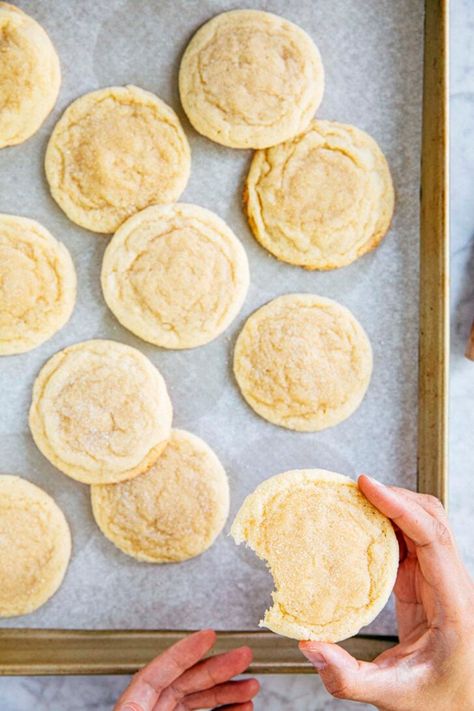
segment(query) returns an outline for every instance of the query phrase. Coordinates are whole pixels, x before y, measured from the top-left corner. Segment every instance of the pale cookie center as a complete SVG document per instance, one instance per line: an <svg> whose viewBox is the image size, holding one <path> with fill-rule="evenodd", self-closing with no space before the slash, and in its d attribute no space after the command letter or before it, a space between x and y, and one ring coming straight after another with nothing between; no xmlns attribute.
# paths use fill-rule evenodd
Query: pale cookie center
<svg viewBox="0 0 474 711"><path fill-rule="evenodd" d="M199 70L201 83L210 103L214 105L232 122L236 121L247 125L270 126L294 109L294 103L302 92L304 87L304 61L301 54L288 38L277 34L270 34L251 26L226 29L221 28L199 55Z"/></svg>
<svg viewBox="0 0 474 711"><path fill-rule="evenodd" d="M54 551L52 544L47 545L49 539L47 521L44 513L39 510L35 510L36 506L30 502L23 508L13 501L10 507L7 499L0 503L0 604L4 601L10 603L23 591L32 591L41 581L45 566L49 563Z"/></svg>
<svg viewBox="0 0 474 711"><path fill-rule="evenodd" d="M355 206L361 199L366 182L362 173L349 157L339 152L321 147L311 151L299 159L295 166L291 161L285 173L281 193L285 215L288 222L307 231L314 230L320 237L324 237L333 226L337 228L349 223Z"/></svg>
<svg viewBox="0 0 474 711"><path fill-rule="evenodd" d="M85 453L95 460L107 462L112 457L127 457L132 456L137 447L141 447L144 438L150 426L150 409L146 401L146 394L140 391L139 386L132 383L126 373L117 368L111 373L109 368L99 366L85 373L77 373L74 379L62 388L55 400L54 408L57 415L61 441L74 450Z"/></svg>
<svg viewBox="0 0 474 711"><path fill-rule="evenodd" d="M209 462L185 443L179 443L172 440L154 466L146 473L130 481L104 488L102 496L111 529L131 544L134 549L154 557L159 553L174 560L177 553L193 555L200 551L202 544L212 532L218 508L218 496L208 472Z"/></svg>
<svg viewBox="0 0 474 711"><path fill-rule="evenodd" d="M373 576L380 577L383 563L383 550L374 565L373 548L382 536L357 503L356 497L344 496L342 502L337 491L319 486L320 491L309 495L307 489L299 489L278 497L267 505L265 519L264 537L261 551L270 566L277 590L275 601L286 615L293 618L303 625L318 626L334 623L346 615L365 607L372 602Z"/></svg>
<svg viewBox="0 0 474 711"><path fill-rule="evenodd" d="M230 287L233 281L233 276L231 264L217 244L190 228L182 228L158 236L147 244L146 251L137 256L131 265L128 274L137 300L142 301L148 311L157 319L165 330L172 330L178 333L191 330L199 332L213 323L218 323L225 312L232 294Z"/></svg>
<svg viewBox="0 0 474 711"><path fill-rule="evenodd" d="M51 266L44 257L39 258L33 251L25 247L24 251L4 245L0 245L0 324L12 327L12 320L25 325L38 318L38 309L48 309L58 296L57 276Z"/></svg>
<svg viewBox="0 0 474 711"><path fill-rule="evenodd" d="M272 238L281 238L299 252L315 251L321 255L343 254L353 249L360 239L366 238L367 226L374 219L371 177L351 156L336 148L318 144L310 133L299 142L294 150L282 156L273 164L271 160L279 154L276 148L274 157L269 150L268 158L270 170L262 176L256 187L261 206L263 222Z"/></svg>
<svg viewBox="0 0 474 711"><path fill-rule="evenodd" d="M17 112L20 108L23 100L33 89L36 72L32 59L34 55L34 50L28 43L23 40L17 31L10 29L6 23L0 30L0 113L11 111Z"/></svg>
<svg viewBox="0 0 474 711"><path fill-rule="evenodd" d="M67 141L67 149L63 151L65 167L65 179L70 181L76 186L86 203L86 207L100 207L109 206L125 209L134 204L148 204L159 188L174 180L182 164L176 134L171 125L158 119L152 108L144 106L120 104L107 100L94 107L93 111L71 127Z"/></svg>
<svg viewBox="0 0 474 711"><path fill-rule="evenodd" d="M257 341L251 346L249 376L254 382L253 396L271 406L279 405L287 416L310 416L316 411L324 411L334 409L345 403L352 392L359 373L361 364L349 337L332 317L320 310L312 310L301 306L298 311L267 319L259 324Z"/></svg>

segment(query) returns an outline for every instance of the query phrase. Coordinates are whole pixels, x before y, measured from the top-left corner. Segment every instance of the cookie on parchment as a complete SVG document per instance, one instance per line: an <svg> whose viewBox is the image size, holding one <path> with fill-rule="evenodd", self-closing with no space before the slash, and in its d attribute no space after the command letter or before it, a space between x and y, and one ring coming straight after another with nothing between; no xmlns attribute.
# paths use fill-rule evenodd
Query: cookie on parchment
<svg viewBox="0 0 474 711"><path fill-rule="evenodd" d="M171 431L172 408L164 380L158 370L141 352L129 346L111 340L90 340L73 345L54 355L43 367L35 381L29 419L30 428L36 444L45 457L62 472L74 479L88 484L117 482L129 479L147 470L157 459L166 445Z"/></svg>
<svg viewBox="0 0 474 711"><path fill-rule="evenodd" d="M229 511L229 490L227 476L216 455L202 439L186 431L175 429L165 450L155 464L145 473L129 481L116 484L91 486L91 495L94 517L103 534L123 552L141 561L163 563L182 561L197 556L210 547L224 526Z"/></svg>
<svg viewBox="0 0 474 711"><path fill-rule="evenodd" d="M71 539L69 527L62 512L52 498L41 489L24 479L16 476L0 475L0 617L9 617L31 613L46 602L57 590L62 582L71 556Z"/></svg>
<svg viewBox="0 0 474 711"><path fill-rule="evenodd" d="M185 187L190 173L190 148L177 116L171 108L154 94L134 86L104 88L84 95L70 105L56 125L49 142L45 160L45 169L52 196L72 221L89 230L101 233L112 233L130 216L150 205L172 203L178 199Z"/></svg>
<svg viewBox="0 0 474 711"><path fill-rule="evenodd" d="M255 412L272 423L297 431L317 431L336 425L351 415L361 403L369 384L372 370L372 350L366 333L350 311L335 301L311 294L291 294L276 298L256 311L249 317L237 339L234 354L234 373L242 395Z"/></svg>
<svg viewBox="0 0 474 711"><path fill-rule="evenodd" d="M0 65L0 148L22 143L36 132L53 108L58 95L61 78L59 59L52 43L44 29L31 17L10 3L0 2L0 32L1 42Z"/></svg>
<svg viewBox="0 0 474 711"><path fill-rule="evenodd" d="M378 246L389 228L394 208L394 190L387 161L375 141L366 133L352 126L334 122L314 120L304 133L280 145L255 153L244 189L244 203L251 228L259 243L280 260L309 269L327 270L342 267Z"/></svg>
<svg viewBox="0 0 474 711"><path fill-rule="evenodd" d="M152 206L132 217L121 226L108 245L104 256L101 279L104 296L111 310L125 327L144 340L166 348L192 348L209 342L225 330L240 310L248 289L249 281L248 261L243 246L225 222L212 212L196 205L178 203L170 206Z"/></svg>
<svg viewBox="0 0 474 711"><path fill-rule="evenodd" d="M196 130L217 143L236 148L263 148L277 144L298 134L307 127L321 101L324 87L324 73L319 51L309 35L296 25L274 14L255 10L234 10L216 16L201 27L192 38L182 58L179 74L179 89L184 110Z"/></svg>
<svg viewBox="0 0 474 711"><path fill-rule="evenodd" d="M53 237L45 227L33 220L19 216L0 214L0 355L18 354L33 349L54 335L68 320L74 307L76 295L76 276L74 266L67 248Z"/></svg>

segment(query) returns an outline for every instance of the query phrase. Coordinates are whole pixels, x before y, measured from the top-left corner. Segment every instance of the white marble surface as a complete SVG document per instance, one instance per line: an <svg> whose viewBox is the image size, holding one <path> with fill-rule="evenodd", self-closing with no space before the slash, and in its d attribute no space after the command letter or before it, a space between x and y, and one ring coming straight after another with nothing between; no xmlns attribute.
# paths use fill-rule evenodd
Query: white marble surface
<svg viewBox="0 0 474 711"><path fill-rule="evenodd" d="M452 0L451 5L451 127L452 158L451 162L452 284L451 433L450 516L464 557L470 567L474 572L474 557L471 522L474 511L471 480L474 475L472 444L474 428L474 365L463 358L464 347L474 313L474 205L472 177L474 173L474 3L470 0ZM109 677L53 678L32 678L0 679L0 711L111 711L115 700L127 682L126 677ZM352 709L369 709L374 707L335 700L328 696L316 676L294 677L261 677L262 690L256 703L256 711L348 711Z"/></svg>

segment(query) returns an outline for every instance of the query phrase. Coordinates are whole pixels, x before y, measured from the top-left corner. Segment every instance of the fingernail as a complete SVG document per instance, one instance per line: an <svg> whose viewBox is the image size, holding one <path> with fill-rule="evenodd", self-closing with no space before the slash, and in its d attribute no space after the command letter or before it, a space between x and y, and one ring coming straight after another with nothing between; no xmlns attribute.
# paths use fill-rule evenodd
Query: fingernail
<svg viewBox="0 0 474 711"><path fill-rule="evenodd" d="M312 652L303 648L301 650L305 657L312 663L316 670L320 671L326 667L327 663L323 655L317 652Z"/></svg>
<svg viewBox="0 0 474 711"><path fill-rule="evenodd" d="M383 485L383 483L368 475L363 475L365 476L370 480L373 485L383 488L386 488L384 483Z"/></svg>

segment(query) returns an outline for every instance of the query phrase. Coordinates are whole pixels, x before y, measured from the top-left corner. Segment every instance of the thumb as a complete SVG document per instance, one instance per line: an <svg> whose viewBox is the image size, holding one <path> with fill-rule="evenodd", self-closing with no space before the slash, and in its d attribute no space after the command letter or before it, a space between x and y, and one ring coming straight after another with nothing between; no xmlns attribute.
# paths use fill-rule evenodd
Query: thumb
<svg viewBox="0 0 474 711"><path fill-rule="evenodd" d="M328 692L336 698L352 700L381 705L389 699L393 702L396 686L393 671L390 667L380 667L375 663L370 663L357 660L341 647L335 644L316 642L301 642L299 646L300 650L313 665L318 672Z"/></svg>

